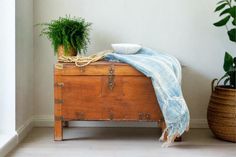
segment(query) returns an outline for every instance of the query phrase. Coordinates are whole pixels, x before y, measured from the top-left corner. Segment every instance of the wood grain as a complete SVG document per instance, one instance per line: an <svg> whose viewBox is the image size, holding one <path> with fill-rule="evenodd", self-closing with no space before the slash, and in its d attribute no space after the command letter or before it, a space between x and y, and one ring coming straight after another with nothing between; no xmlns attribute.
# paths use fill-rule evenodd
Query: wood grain
<svg viewBox="0 0 236 157"><path fill-rule="evenodd" d="M59 100L62 99L62 88L57 85L57 83L61 83L61 76L56 76L58 77L54 77L54 81L56 84L54 85L54 140L57 141L61 141L63 138L63 123L62 119L59 119L57 118L62 116L62 110L61 108L62 104L57 103L55 100Z"/></svg>
<svg viewBox="0 0 236 157"><path fill-rule="evenodd" d="M80 68L76 67L73 63L62 63L63 65L63 69L55 69L54 74L55 75L73 75L71 76L80 75L85 75L92 76L96 75L100 76L103 75L107 76L111 65L114 65L115 70L114 72L115 75L119 75L126 76L126 75L133 76L143 76L143 74L138 71L134 68L126 64L122 63L115 63L117 62L111 63L103 61L101 61L99 62L92 63L88 66L87 66Z"/></svg>
<svg viewBox="0 0 236 157"><path fill-rule="evenodd" d="M107 76L84 76L76 77L66 76L62 76L62 80L64 84L64 87L62 91L62 97L63 101L62 110L64 120L115 120L119 121L124 120L134 121L139 120L139 114L142 113L146 114L150 114L150 118L144 118L143 121L157 121L161 118L161 114L151 83L149 79L145 77L137 77L139 78L118 76L115 79L115 86L113 90L109 90L107 83ZM78 117L80 113L84 113L84 117ZM109 117L112 115L112 118Z"/></svg>
<svg viewBox="0 0 236 157"><path fill-rule="evenodd" d="M56 118L55 119L55 140L63 140L63 128L62 126L64 121L76 121L80 120L87 121L149 121L160 122L163 117L157 101L153 87L150 79L145 76L134 68L126 64L122 63L106 62L102 61L91 64L82 69L77 67L71 63L61 63L64 67L61 69L54 69L55 85L54 89L55 105L54 113ZM112 89L109 85L110 77L112 77L113 87ZM162 121L162 129L166 122ZM61 104L58 104L58 99L61 100ZM113 69L111 74L111 68Z"/></svg>

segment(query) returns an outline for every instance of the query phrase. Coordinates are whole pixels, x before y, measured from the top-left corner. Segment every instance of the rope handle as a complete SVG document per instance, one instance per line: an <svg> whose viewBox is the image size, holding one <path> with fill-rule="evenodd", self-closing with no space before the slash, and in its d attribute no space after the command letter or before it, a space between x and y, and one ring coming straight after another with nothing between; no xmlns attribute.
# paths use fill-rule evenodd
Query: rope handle
<svg viewBox="0 0 236 157"><path fill-rule="evenodd" d="M215 90L215 86L214 86L216 81L217 81L219 80L215 78L215 79L212 80L211 84L212 92L216 91Z"/></svg>

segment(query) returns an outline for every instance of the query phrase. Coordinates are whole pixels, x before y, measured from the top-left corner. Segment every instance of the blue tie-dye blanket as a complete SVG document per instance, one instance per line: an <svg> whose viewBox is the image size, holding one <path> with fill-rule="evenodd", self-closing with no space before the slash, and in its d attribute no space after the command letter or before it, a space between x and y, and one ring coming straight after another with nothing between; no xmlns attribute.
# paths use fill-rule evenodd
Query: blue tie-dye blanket
<svg viewBox="0 0 236 157"><path fill-rule="evenodd" d="M190 118L188 108L184 99L181 88L181 66L178 60L174 57L170 55L163 53L157 52L148 48L142 48L138 53L134 54L128 55L113 53L106 55L105 59L111 61L117 61L124 62L129 64L141 72L148 77L150 77L155 91L156 96L163 114L167 127L163 133L160 139L162 140L166 131L168 134L167 140L162 146L169 146L171 142L173 142L176 137L182 135L186 129L188 130Z"/></svg>

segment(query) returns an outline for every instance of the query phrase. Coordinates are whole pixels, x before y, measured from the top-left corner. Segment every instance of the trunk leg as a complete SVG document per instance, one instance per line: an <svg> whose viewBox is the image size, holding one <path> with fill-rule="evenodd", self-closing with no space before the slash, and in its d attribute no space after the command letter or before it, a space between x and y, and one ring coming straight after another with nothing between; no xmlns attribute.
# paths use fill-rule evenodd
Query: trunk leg
<svg viewBox="0 0 236 157"><path fill-rule="evenodd" d="M182 136L178 137L176 137L175 142L181 142L182 140Z"/></svg>
<svg viewBox="0 0 236 157"><path fill-rule="evenodd" d="M62 141L63 139L63 122L60 120L56 121L58 120L54 121L54 140L57 141Z"/></svg>
<svg viewBox="0 0 236 157"><path fill-rule="evenodd" d="M161 120L159 124L160 124L160 126L162 133L163 133L166 128L166 125L164 120ZM164 139L162 140L166 141L167 139L167 133L164 134Z"/></svg>

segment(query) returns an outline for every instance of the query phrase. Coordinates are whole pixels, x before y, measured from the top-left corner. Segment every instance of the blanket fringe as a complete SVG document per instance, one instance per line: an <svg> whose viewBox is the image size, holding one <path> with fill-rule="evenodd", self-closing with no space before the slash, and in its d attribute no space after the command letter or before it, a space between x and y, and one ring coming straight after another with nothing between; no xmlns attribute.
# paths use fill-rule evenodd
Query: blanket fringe
<svg viewBox="0 0 236 157"><path fill-rule="evenodd" d="M181 136L181 135L178 131L174 131L174 134L173 131L171 135L170 132L171 132L170 129L167 128L166 127L162 133L161 137L159 138L159 142L160 141L164 142L161 147L166 148L170 146L175 140L176 138ZM185 128L185 132L188 132L189 130L189 123ZM165 135L167 134L167 139L165 139Z"/></svg>
<svg viewBox="0 0 236 157"><path fill-rule="evenodd" d="M176 138L180 136L179 133L175 133L174 135L168 136L167 135L167 140L163 143L161 147L166 148L170 146L175 140ZM164 138L166 133L168 133L168 129L165 129L162 134L160 138L160 141L164 141L165 139Z"/></svg>

